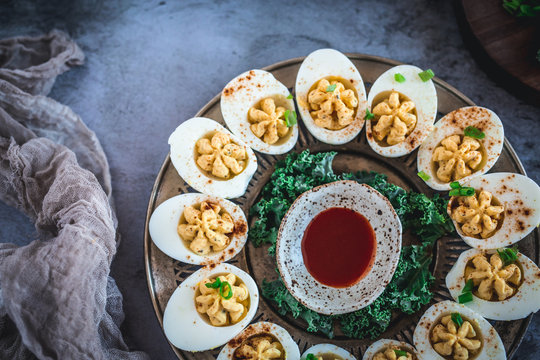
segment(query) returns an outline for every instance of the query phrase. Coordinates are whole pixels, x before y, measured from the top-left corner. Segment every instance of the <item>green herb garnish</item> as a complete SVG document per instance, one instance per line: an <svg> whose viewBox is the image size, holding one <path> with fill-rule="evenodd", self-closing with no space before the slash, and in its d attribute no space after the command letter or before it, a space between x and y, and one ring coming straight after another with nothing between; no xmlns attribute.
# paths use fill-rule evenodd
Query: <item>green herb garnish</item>
<svg viewBox="0 0 540 360"><path fill-rule="evenodd" d="M291 127L297 124L297 115L295 111L286 110L284 114L284 116L287 127Z"/></svg>
<svg viewBox="0 0 540 360"><path fill-rule="evenodd" d="M310 353L308 355L307 353L306 360L317 360L314 354Z"/></svg>
<svg viewBox="0 0 540 360"><path fill-rule="evenodd" d="M477 139L484 139L486 134L479 129L473 126L469 126L464 129L464 135L470 137Z"/></svg>
<svg viewBox="0 0 540 360"><path fill-rule="evenodd" d="M208 288L213 288L215 289L220 287L221 285L221 281L219 277L218 278L217 277L213 283L207 283L204 285Z"/></svg>
<svg viewBox="0 0 540 360"><path fill-rule="evenodd" d="M459 327L461 327L463 323L463 320L460 314L458 313L452 313L451 316L452 321Z"/></svg>
<svg viewBox="0 0 540 360"><path fill-rule="evenodd" d="M232 286L226 281L222 281L219 288L219 292L220 296L226 300L230 299L233 295L233 293ZM227 288L228 286L228 291L227 295L224 294L226 286Z"/></svg>
<svg viewBox="0 0 540 360"><path fill-rule="evenodd" d="M417 173L418 176L425 181L428 181L431 177L423 171L421 171Z"/></svg>
<svg viewBox="0 0 540 360"><path fill-rule="evenodd" d="M469 279L462 290L462 294L458 296L458 303L462 304L473 301L473 297L472 292L474 285L473 279Z"/></svg>
<svg viewBox="0 0 540 360"><path fill-rule="evenodd" d="M370 110L366 108L366 114L364 118L365 120L369 120L373 119L375 115L369 111Z"/></svg>
<svg viewBox="0 0 540 360"><path fill-rule="evenodd" d="M428 81L434 77L434 72L430 69L423 71L419 73L418 74L418 75L424 83Z"/></svg>
<svg viewBox="0 0 540 360"><path fill-rule="evenodd" d="M219 288L219 292L220 296L227 300L231 298L233 295L233 293L231 285L226 281L222 282L220 278L218 276L213 283L207 283L204 285L208 288L212 288L216 289ZM229 291L228 292L226 296L224 293L225 289L227 286Z"/></svg>
<svg viewBox="0 0 540 360"><path fill-rule="evenodd" d="M291 94L290 93L287 97L287 99L293 99L293 95Z"/></svg>
<svg viewBox="0 0 540 360"><path fill-rule="evenodd" d="M333 85L328 85L326 89L326 92L332 92L336 89L337 85L338 84L331 84Z"/></svg>
<svg viewBox="0 0 540 360"><path fill-rule="evenodd" d="M475 189L471 187L463 187L456 181L450 183L451 191L450 189L449 196L471 196L475 195Z"/></svg>
<svg viewBox="0 0 540 360"><path fill-rule="evenodd" d="M408 354L406 351L400 350L396 350L394 349L395 354L397 357L404 356L406 357Z"/></svg>
<svg viewBox="0 0 540 360"><path fill-rule="evenodd" d="M396 73L395 75L394 73L394 78L398 83L402 83L406 81L405 77L401 74L400 73Z"/></svg>
<svg viewBox="0 0 540 360"><path fill-rule="evenodd" d="M259 200L250 210L255 221L250 228L249 237L255 246L269 245L268 252L270 256L275 256L276 238L281 221L292 204L300 194L317 186L340 180L351 180L371 186L385 196L390 201L400 218L404 231L408 231L419 240L417 245L403 246L394 276L384 291L372 304L352 313L330 316L317 313L307 308L297 301L288 291L281 278L271 281L264 280L261 289L262 295L274 304L281 315L289 314L295 318L303 318L307 332L321 332L332 339L336 322L346 336L353 338L376 338L388 328L393 312L412 314L418 311L432 300L433 294L430 289L434 281L430 270L433 243L446 234L454 232L454 228L446 210L449 201L437 195L430 199L424 194L408 191L388 182L386 175L373 172L364 172L336 174L331 167L335 152L323 152L312 154L306 150L301 153L290 153L285 159L278 161L268 183L264 186Z"/></svg>
<svg viewBox="0 0 540 360"><path fill-rule="evenodd" d="M473 297L472 292L466 292L458 296L458 303L461 304L467 303L473 301Z"/></svg>
<svg viewBox="0 0 540 360"><path fill-rule="evenodd" d="M502 5L504 9L512 15L519 17L534 17L540 15L540 0L504 0Z"/></svg>
<svg viewBox="0 0 540 360"><path fill-rule="evenodd" d="M517 259L517 255L518 251L517 248L505 248L501 250L497 249L497 254L498 252L499 256L503 262L504 266L514 263Z"/></svg>
<svg viewBox="0 0 540 360"><path fill-rule="evenodd" d="M461 293L472 292L474 285L474 281L472 279L468 279L470 280L467 280L465 285Z"/></svg>

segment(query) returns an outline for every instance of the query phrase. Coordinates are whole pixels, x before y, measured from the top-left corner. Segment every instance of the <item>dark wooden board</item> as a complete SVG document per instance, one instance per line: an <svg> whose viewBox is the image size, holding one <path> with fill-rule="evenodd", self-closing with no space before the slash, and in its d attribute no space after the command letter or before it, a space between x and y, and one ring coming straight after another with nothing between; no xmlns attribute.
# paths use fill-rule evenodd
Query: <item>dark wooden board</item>
<svg viewBox="0 0 540 360"><path fill-rule="evenodd" d="M490 77L515 95L540 107L540 63L536 58L536 54L540 47L540 17L531 18L511 16L502 6L502 0L454 0L456 13L465 42L475 58Z"/></svg>

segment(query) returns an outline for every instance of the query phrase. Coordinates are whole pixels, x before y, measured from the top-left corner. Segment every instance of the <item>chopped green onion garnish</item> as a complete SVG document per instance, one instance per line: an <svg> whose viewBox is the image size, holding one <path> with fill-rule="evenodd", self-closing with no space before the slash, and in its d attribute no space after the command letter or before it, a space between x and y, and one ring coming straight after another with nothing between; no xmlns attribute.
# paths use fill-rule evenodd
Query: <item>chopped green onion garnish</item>
<svg viewBox="0 0 540 360"><path fill-rule="evenodd" d="M297 115L295 111L286 110L284 114L284 116L286 123L287 127L291 127L297 124Z"/></svg>
<svg viewBox="0 0 540 360"><path fill-rule="evenodd" d="M459 189L459 195L462 196L471 196L475 195L475 189L471 187L463 187Z"/></svg>
<svg viewBox="0 0 540 360"><path fill-rule="evenodd" d="M213 283L207 283L204 285L208 288L219 288L221 285L221 281L219 277L218 278L217 277Z"/></svg>
<svg viewBox="0 0 540 360"><path fill-rule="evenodd" d="M425 82L426 82L434 77L434 72L430 69L423 71L418 74L422 81Z"/></svg>
<svg viewBox="0 0 540 360"><path fill-rule="evenodd" d="M459 327L463 324L463 320L460 314L458 313L452 313L451 316L452 321Z"/></svg>
<svg viewBox="0 0 540 360"><path fill-rule="evenodd" d="M293 99L293 95L291 94L290 93L287 97L287 99Z"/></svg>
<svg viewBox="0 0 540 360"><path fill-rule="evenodd" d="M418 176L425 181L428 181L431 177L423 171L421 171L417 173Z"/></svg>
<svg viewBox="0 0 540 360"><path fill-rule="evenodd" d="M223 281L220 286L219 291L220 296L226 300L230 299L233 295L233 291L231 286L227 281ZM224 291L225 287L228 287L228 292L226 296L224 293Z"/></svg>
<svg viewBox="0 0 540 360"><path fill-rule="evenodd" d="M473 301L473 297L472 292L464 292L464 293L458 296L458 303L461 304L467 303ZM457 323L452 316L452 320Z"/></svg>
<svg viewBox="0 0 540 360"><path fill-rule="evenodd" d="M373 119L375 115L368 110L370 109L366 109L366 114L364 118L365 120L369 120Z"/></svg>
<svg viewBox="0 0 540 360"><path fill-rule="evenodd" d="M395 75L394 73L394 78L396 82L402 83L406 81L405 77L401 74L400 73L396 73Z"/></svg>
<svg viewBox="0 0 540 360"><path fill-rule="evenodd" d="M474 283L472 279L468 279L461 293L472 292L474 285Z"/></svg>
<svg viewBox="0 0 540 360"><path fill-rule="evenodd" d="M332 92L336 89L337 85L338 84L331 84L333 85L328 85L326 89L326 92Z"/></svg>
<svg viewBox="0 0 540 360"><path fill-rule="evenodd" d="M464 129L464 135L470 137L478 139L482 139L485 138L485 133L473 126L469 126Z"/></svg>
<svg viewBox="0 0 540 360"><path fill-rule="evenodd" d="M518 251L517 248L511 249L513 248L505 248L501 250L497 249L499 256L503 262L505 266L514 263L517 259L517 255Z"/></svg>
<svg viewBox="0 0 540 360"><path fill-rule="evenodd" d="M406 357L407 356L407 352L402 350L394 350L395 353L397 357L404 356Z"/></svg>
<svg viewBox="0 0 540 360"><path fill-rule="evenodd" d="M456 181L453 182L449 184L452 189L449 193L449 196L471 196L475 195L475 189L471 187L463 187Z"/></svg>
<svg viewBox="0 0 540 360"><path fill-rule="evenodd" d="M306 360L317 360L314 354L310 353L308 355L307 353Z"/></svg>
<svg viewBox="0 0 540 360"><path fill-rule="evenodd" d="M449 192L449 196L459 196L459 189L453 189Z"/></svg>
<svg viewBox="0 0 540 360"><path fill-rule="evenodd" d="M461 184L460 186L459 182L455 181L450 183L450 187L453 189L457 189L461 188Z"/></svg>

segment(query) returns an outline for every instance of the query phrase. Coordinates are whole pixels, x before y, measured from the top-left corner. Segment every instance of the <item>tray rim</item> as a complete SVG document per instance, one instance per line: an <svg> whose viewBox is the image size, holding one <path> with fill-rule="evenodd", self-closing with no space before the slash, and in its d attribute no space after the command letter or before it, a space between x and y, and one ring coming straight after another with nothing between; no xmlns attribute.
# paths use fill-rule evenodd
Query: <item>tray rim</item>
<svg viewBox="0 0 540 360"><path fill-rule="evenodd" d="M178 359L184 359L175 346L169 342L165 335L163 327L163 315L156 296L149 253L151 244L149 232L149 220L155 203L157 198L157 192L165 171L171 165L170 152L168 152L156 176L150 195L147 207L144 231L144 255L145 273L147 282L147 286L155 315L159 323L163 335L174 353ZM346 52L345 55L350 59L368 61L394 66L405 64L399 61L379 56L359 53L352 53ZM445 81L435 76L432 80L439 86L455 95L470 106L476 105L473 101L456 88ZM270 65L260 68L269 72L301 62L307 57L303 56L280 61ZM516 165L521 174L527 175L524 167L511 144L505 136L503 146L506 147L510 155L511 159ZM199 117L220 101L221 93L218 93L197 112L193 117ZM525 319L525 332L515 347L508 355L508 359L512 359L516 351L519 347L532 320L532 314ZM536 228L535 232L539 232Z"/></svg>

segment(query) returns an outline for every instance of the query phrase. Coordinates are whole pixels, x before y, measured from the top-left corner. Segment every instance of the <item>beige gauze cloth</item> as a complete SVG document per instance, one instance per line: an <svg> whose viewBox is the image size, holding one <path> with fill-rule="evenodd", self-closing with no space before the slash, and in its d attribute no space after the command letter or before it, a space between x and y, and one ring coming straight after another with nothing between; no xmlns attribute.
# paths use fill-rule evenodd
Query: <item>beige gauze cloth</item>
<svg viewBox="0 0 540 360"><path fill-rule="evenodd" d="M122 297L114 281L109 275L111 262L116 251L117 241L117 225L112 203L110 173L106 157L96 136L71 109L46 96L58 75L72 67L83 63L84 55L80 48L63 32L53 31L46 35L38 37L19 37L0 41L0 199L23 212L34 222L39 238L26 246L18 247L9 243L9 239L0 239L0 353L0 359L148 359L147 355L140 352L129 352L118 326L123 322Z"/></svg>

